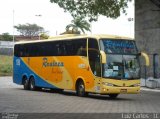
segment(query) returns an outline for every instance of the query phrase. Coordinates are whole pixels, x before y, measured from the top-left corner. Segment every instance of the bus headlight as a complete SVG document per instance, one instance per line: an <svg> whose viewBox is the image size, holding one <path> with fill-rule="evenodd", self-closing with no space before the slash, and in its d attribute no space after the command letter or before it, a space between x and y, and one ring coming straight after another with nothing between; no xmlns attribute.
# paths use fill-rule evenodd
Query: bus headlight
<svg viewBox="0 0 160 119"><path fill-rule="evenodd" d="M141 86L140 85L140 83L136 84L132 85L135 87Z"/></svg>
<svg viewBox="0 0 160 119"><path fill-rule="evenodd" d="M105 82L102 82L103 85L110 86L115 86L113 84Z"/></svg>

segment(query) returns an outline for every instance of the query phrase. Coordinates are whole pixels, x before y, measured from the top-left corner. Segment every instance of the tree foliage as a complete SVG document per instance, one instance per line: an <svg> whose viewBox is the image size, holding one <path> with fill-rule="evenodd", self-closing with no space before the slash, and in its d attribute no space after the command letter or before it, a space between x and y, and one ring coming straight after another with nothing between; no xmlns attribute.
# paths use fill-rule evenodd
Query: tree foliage
<svg viewBox="0 0 160 119"><path fill-rule="evenodd" d="M12 41L13 40L13 36L8 33L2 33L4 34L0 35L0 40L5 41Z"/></svg>
<svg viewBox="0 0 160 119"><path fill-rule="evenodd" d="M73 28L72 30L68 30L60 34L60 35L69 34L80 34L80 31L75 31Z"/></svg>
<svg viewBox="0 0 160 119"><path fill-rule="evenodd" d="M49 37L46 33L42 33L40 36L41 39L48 39Z"/></svg>
<svg viewBox="0 0 160 119"><path fill-rule="evenodd" d="M116 18L119 17L121 12L126 13L127 3L133 0L50 0L51 3L55 3L59 5L59 7L63 8L66 11L70 12L73 17L79 16L83 16L89 19L90 23L92 21L96 21L98 20L98 16L101 15L112 18Z"/></svg>
<svg viewBox="0 0 160 119"><path fill-rule="evenodd" d="M28 24L20 24L16 26L14 26L20 34L20 35L27 36L37 36L41 33L44 33L44 28L39 26L36 24L32 24L26 23Z"/></svg>
<svg viewBox="0 0 160 119"><path fill-rule="evenodd" d="M86 30L87 31L91 31L90 28L90 24L83 18L85 17L81 17L77 16L78 17L73 17L73 20L70 22L72 23L66 26L66 31L70 31L70 28L72 28L72 32L73 31L77 33L80 33L81 30L84 34Z"/></svg>

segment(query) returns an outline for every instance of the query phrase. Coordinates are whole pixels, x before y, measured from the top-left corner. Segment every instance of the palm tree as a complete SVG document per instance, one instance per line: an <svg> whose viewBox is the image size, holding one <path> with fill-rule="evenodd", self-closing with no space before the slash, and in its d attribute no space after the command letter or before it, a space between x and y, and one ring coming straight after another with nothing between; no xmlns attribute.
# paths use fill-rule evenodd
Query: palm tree
<svg viewBox="0 0 160 119"><path fill-rule="evenodd" d="M81 30L84 34L86 30L87 31L92 31L90 29L90 25L85 19L84 21L84 17L76 16L78 17L72 17L74 18L71 22L71 24L67 25L66 28L66 32L71 30L69 29L72 28L72 32L75 33L80 33Z"/></svg>

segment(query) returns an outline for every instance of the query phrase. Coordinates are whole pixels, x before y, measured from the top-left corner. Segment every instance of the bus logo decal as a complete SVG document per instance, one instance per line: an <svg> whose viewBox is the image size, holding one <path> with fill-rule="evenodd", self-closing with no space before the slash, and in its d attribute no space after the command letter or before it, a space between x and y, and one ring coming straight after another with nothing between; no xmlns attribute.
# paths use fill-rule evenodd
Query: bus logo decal
<svg viewBox="0 0 160 119"><path fill-rule="evenodd" d="M58 62L52 61L54 62L48 62L48 59L47 58L43 58L43 64L42 62L43 67L55 67L53 66L63 67L64 65L64 63L62 62Z"/></svg>
<svg viewBox="0 0 160 119"><path fill-rule="evenodd" d="M16 59L16 65L20 66L20 59Z"/></svg>
<svg viewBox="0 0 160 119"><path fill-rule="evenodd" d="M85 64L79 64L78 67L83 69L87 67L86 66Z"/></svg>

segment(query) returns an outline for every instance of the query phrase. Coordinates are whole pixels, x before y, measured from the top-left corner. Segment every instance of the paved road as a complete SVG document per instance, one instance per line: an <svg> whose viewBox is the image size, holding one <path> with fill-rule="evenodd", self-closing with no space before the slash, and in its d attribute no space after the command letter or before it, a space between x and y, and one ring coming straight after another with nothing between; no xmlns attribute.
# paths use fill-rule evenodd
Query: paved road
<svg viewBox="0 0 160 119"><path fill-rule="evenodd" d="M22 86L17 85L12 83L12 78L10 77L0 77L0 113L4 112L25 113L37 113L35 112L42 113L40 112L47 113L115 113L113 112L120 113L160 113L160 92L156 92L144 90L139 94L131 94L127 95L123 94L118 97L117 99L113 100L112 100L107 96L95 95L91 95L88 97L78 97L74 94L76 93L66 91L63 93L55 93L48 91L27 91L23 90Z"/></svg>

